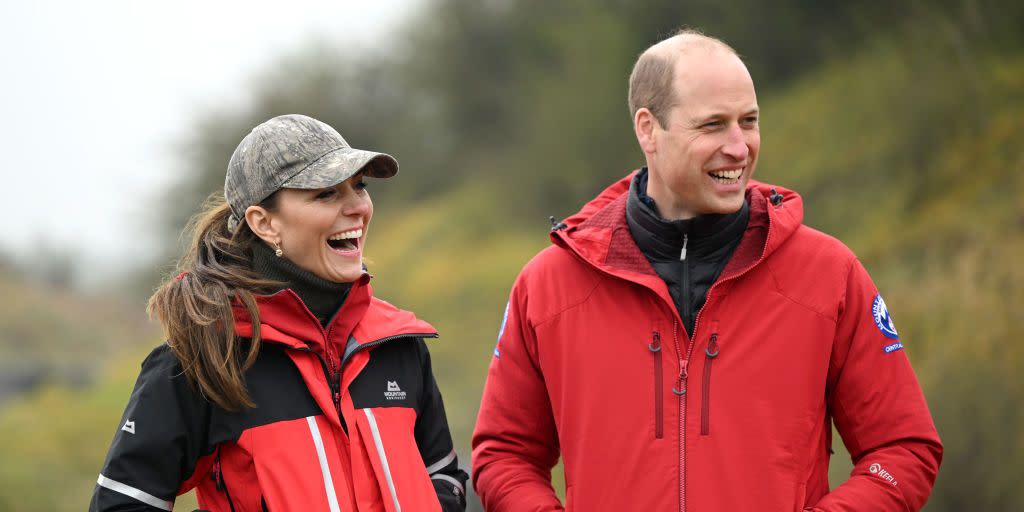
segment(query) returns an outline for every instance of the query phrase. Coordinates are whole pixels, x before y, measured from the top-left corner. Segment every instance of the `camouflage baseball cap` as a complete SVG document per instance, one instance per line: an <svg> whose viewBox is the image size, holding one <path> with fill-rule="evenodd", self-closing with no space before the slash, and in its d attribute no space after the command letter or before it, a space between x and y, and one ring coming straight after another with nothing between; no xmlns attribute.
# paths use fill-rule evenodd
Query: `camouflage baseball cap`
<svg viewBox="0 0 1024 512"><path fill-rule="evenodd" d="M352 148L337 131L325 123L304 115L291 114L275 117L255 127L238 145L229 162L223 192L232 212L228 227L233 231L243 218L247 208L259 203L281 188L314 189L331 187L362 171L367 177L388 178L398 173L398 162L391 155Z"/></svg>

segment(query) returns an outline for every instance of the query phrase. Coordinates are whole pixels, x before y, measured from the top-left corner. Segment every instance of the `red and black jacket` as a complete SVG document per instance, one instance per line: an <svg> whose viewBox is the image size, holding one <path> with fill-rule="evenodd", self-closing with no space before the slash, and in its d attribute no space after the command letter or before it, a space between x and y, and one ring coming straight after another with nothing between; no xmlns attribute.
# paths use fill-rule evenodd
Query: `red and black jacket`
<svg viewBox="0 0 1024 512"><path fill-rule="evenodd" d="M166 344L155 349L145 361L105 462L90 505L90 511L172 510L174 497L195 488L201 509L217 511L461 511L465 508L466 473L460 470L424 339L437 337L436 330L410 313L374 298L366 276L353 287L345 304L325 330L291 289L258 298L263 342L256 363L246 373L246 387L257 407L232 413L209 402L184 376L181 364ZM252 336L252 326L243 310L237 309L235 329L240 336Z"/></svg>

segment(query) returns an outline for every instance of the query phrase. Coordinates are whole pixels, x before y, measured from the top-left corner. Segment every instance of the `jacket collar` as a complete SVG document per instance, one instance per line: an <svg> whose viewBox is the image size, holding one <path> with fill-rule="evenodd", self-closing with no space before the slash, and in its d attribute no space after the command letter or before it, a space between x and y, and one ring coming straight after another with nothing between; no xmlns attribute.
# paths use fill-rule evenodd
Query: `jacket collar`
<svg viewBox="0 0 1024 512"><path fill-rule="evenodd" d="M658 289L664 287L653 268L644 256L631 235L626 219L626 206L630 184L639 169L608 187L577 213L563 221L565 228L551 231L552 242L574 252L587 262L601 270ZM750 206L750 218L740 243L723 272L719 280L732 278L756 265L779 247L800 227L803 218L802 199L795 192L779 187L751 180L747 189L747 201ZM770 200L774 192L779 194L776 205Z"/></svg>
<svg viewBox="0 0 1024 512"><path fill-rule="evenodd" d="M741 210L730 214L716 214L700 215L690 219L680 220L667 220L662 218L655 203L646 193L648 175L646 168L635 175L630 184L626 206L626 218L632 237L649 261L671 261L680 259L683 246L687 247L687 253L696 259L703 259L725 246L736 242L744 232L749 215L749 204L744 200Z"/></svg>
<svg viewBox="0 0 1024 512"><path fill-rule="evenodd" d="M399 309L385 301L373 297L368 274L364 274L352 287L345 303L325 329L292 290L285 289L270 295L259 295L255 298L260 317L260 334L264 341L275 342L295 349L314 349L336 343L346 347L349 335L358 343L364 344L388 337L413 334L436 335L437 331L428 323L415 317L413 313ZM252 322L244 306L236 299L233 307L236 334L242 337L251 337L253 333Z"/></svg>

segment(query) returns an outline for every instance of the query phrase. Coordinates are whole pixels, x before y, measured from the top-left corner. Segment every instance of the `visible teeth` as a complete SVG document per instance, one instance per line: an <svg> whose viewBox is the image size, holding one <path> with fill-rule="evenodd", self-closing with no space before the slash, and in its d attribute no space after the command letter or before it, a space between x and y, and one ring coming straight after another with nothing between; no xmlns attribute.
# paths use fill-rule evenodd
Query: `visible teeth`
<svg viewBox="0 0 1024 512"><path fill-rule="evenodd" d="M330 236L328 240L335 240L356 239L362 237L362 229L357 229L353 230L347 231Z"/></svg>
<svg viewBox="0 0 1024 512"><path fill-rule="evenodd" d="M730 180L738 179L741 176L744 169L739 169L732 170L714 171L709 174L716 178Z"/></svg>

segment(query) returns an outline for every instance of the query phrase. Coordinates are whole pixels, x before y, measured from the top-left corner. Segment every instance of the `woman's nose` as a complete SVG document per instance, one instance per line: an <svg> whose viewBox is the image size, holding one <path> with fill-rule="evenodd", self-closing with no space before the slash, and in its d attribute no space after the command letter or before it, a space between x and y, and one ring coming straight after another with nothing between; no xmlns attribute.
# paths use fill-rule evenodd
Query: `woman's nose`
<svg viewBox="0 0 1024 512"><path fill-rule="evenodd" d="M347 216L365 216L369 211L371 203L369 196L365 193L361 194L353 190L348 193L342 209L342 213Z"/></svg>

